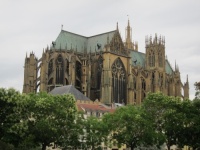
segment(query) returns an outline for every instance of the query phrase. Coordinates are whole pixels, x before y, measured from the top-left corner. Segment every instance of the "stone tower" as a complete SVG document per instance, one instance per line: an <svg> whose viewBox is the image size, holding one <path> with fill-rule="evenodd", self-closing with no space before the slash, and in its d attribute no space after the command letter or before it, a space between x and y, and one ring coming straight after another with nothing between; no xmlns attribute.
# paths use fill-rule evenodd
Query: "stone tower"
<svg viewBox="0 0 200 150"><path fill-rule="evenodd" d="M37 70L38 72L37 67L37 59L33 53L33 51L28 58L27 55L26 55L24 67L24 78L23 93L36 92L37 88Z"/></svg>
<svg viewBox="0 0 200 150"><path fill-rule="evenodd" d="M146 61L145 66L146 64L146 69L149 70L150 74L150 87L149 87L151 92L154 92L159 91L164 92L165 88L163 88L164 84L166 71L165 70L165 61L166 63L165 56L165 40L163 36L162 39L160 35L159 39L156 34L153 40L152 39L151 35L150 38L146 37Z"/></svg>

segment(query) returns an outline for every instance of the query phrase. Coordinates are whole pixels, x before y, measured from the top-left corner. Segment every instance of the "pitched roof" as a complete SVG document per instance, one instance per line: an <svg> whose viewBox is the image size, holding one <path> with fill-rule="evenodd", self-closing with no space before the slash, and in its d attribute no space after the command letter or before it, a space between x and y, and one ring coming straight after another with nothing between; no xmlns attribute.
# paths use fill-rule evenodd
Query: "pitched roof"
<svg viewBox="0 0 200 150"><path fill-rule="evenodd" d="M165 67L166 73L171 75L173 72L173 70L168 60L166 59Z"/></svg>
<svg viewBox="0 0 200 150"><path fill-rule="evenodd" d="M142 67L145 67L145 54L137 51L130 51L131 61L131 62L133 66L138 65Z"/></svg>
<svg viewBox="0 0 200 150"><path fill-rule="evenodd" d="M77 34L70 32L62 30L61 31L57 38L55 42L55 49L66 49L68 50L72 48L73 49L78 51L76 52L84 52L84 48L85 49L89 52L95 52L95 49L97 49L97 44L100 44L102 48L107 44L107 40L109 42L111 41L113 36L116 31L116 30L100 34L88 37Z"/></svg>
<svg viewBox="0 0 200 150"><path fill-rule="evenodd" d="M59 95L70 94L74 95L75 99L78 100L88 100L86 101L91 100L83 94L72 85L66 85L68 86L57 87L53 89L50 93L50 94L55 95Z"/></svg>

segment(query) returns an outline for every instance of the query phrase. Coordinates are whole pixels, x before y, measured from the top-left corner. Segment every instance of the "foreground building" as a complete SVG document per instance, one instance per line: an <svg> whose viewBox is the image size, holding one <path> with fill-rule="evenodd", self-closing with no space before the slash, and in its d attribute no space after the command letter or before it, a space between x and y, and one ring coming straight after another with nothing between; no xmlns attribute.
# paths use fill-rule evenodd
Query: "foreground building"
<svg viewBox="0 0 200 150"><path fill-rule="evenodd" d="M118 29L118 24L116 30L88 37L62 30L59 34L56 40L52 42L52 45L44 50L40 59L37 59L33 52L25 58L24 73L24 79L23 92L25 93L41 91L50 91L57 87L71 84L73 85L86 96L93 100L98 100L106 104L116 103L125 104L133 104L135 103L140 104L143 100L148 92L155 92L159 91L170 96L178 96L184 98L189 98L189 85L188 80L183 84L181 80L179 68L175 64L175 69L172 68L165 56L165 41L164 37L146 37L145 43L146 45L146 52L142 53L138 51L138 43L132 41L132 30L128 20L128 24L126 30L126 38L124 43Z"/></svg>

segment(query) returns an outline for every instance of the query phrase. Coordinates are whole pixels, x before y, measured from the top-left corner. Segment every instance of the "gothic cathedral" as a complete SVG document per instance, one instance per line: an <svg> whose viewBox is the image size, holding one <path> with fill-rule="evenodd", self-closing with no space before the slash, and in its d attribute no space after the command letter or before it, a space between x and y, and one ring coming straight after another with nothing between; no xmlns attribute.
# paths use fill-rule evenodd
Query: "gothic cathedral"
<svg viewBox="0 0 200 150"><path fill-rule="evenodd" d="M146 45L146 52L142 53L138 51L138 43L132 41L132 31L129 21L126 30L126 38L124 43L117 27L116 30L88 37L62 30L59 34L56 40L52 42L51 46L44 50L41 58L37 59L33 52L29 56L25 58L24 73L24 79L23 92L25 93L41 91L50 91L56 87L67 85L73 85L86 96L93 100L99 100L103 103L108 104L114 103L129 104L140 104L146 96L148 92L157 92L159 91L170 96L180 96L182 99L189 98L189 87L188 78L184 84L182 83L178 66L175 63L175 68L173 69L165 56L165 41L164 37L146 37L145 43Z"/></svg>

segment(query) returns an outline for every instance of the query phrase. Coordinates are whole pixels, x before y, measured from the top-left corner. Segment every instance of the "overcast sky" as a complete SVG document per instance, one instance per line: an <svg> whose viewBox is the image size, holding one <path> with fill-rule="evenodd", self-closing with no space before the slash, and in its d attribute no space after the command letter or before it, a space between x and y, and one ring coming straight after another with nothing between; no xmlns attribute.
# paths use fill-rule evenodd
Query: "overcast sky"
<svg viewBox="0 0 200 150"><path fill-rule="evenodd" d="M159 35L165 36L166 55L174 69L175 60L178 65L181 73L181 79L184 84L188 73L190 86L190 99L194 99L194 84L196 81L200 81L200 72L199 68L200 54L200 0L0 0L0 69L0 87L8 88L13 87L22 92L24 71L23 68L26 53L34 52L39 59L42 53L43 48L46 48L50 43L56 39L61 29L61 25L63 25L63 29L72 32L86 36L94 35L105 32L111 31L116 29L116 23L118 22L120 32L124 41L125 38L125 28L127 24L128 17L132 28L132 36L134 41L138 41L140 52L145 52L145 36L158 34Z"/></svg>

